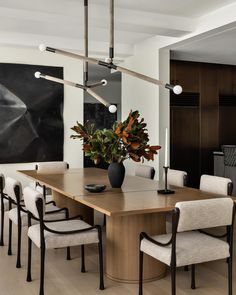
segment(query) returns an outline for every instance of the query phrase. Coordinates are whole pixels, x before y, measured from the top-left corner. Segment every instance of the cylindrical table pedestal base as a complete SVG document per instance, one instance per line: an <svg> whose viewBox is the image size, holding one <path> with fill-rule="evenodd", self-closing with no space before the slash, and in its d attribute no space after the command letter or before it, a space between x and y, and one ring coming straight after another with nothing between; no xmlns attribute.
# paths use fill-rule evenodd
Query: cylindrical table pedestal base
<svg viewBox="0 0 236 295"><path fill-rule="evenodd" d="M117 217L107 217L106 242L106 275L113 280L126 283L137 283L139 275L139 235L141 231L146 232L151 235L161 234L165 233L165 214L159 213L153 213L149 214L132 215ZM162 278L166 273L166 266L160 262L147 255L144 255L144 281L146 282L156 280Z"/></svg>

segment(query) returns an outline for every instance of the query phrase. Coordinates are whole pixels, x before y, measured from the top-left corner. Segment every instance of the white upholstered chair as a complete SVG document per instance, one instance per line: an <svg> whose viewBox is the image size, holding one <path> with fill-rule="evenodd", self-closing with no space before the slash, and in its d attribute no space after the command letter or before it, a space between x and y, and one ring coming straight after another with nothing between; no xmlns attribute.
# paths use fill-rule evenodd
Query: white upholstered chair
<svg viewBox="0 0 236 295"><path fill-rule="evenodd" d="M135 175L141 177L147 178L150 179L154 179L155 174L155 170L154 167L149 166L145 165L137 165L135 169Z"/></svg>
<svg viewBox="0 0 236 295"><path fill-rule="evenodd" d="M69 165L67 162L63 161L59 161L57 162L40 162L36 164L35 168L37 172L37 174L60 174L64 173L68 168L69 170ZM36 188L39 192L43 194L46 199L47 203L48 201L52 201L53 199L51 195L51 190L45 187L47 186L43 185L41 186L37 181L36 186Z"/></svg>
<svg viewBox="0 0 236 295"><path fill-rule="evenodd" d="M9 230L8 255L12 255L12 223L16 225L17 227L18 238L17 239L17 256L16 267L19 268L21 267L21 243L22 227L26 227L28 224L27 210L26 210L22 201L23 201L22 186L20 182L12 178L8 177L6 179L5 192L8 197L9 209L8 215L9 213ZM67 208L62 208L62 209L50 204L46 206L46 218L50 220L57 219L63 219L70 216ZM70 252L68 248L67 252L68 259L70 259ZM14 204L16 208L12 208Z"/></svg>
<svg viewBox="0 0 236 295"><path fill-rule="evenodd" d="M233 188L233 184L231 180L228 178L221 177L208 175L202 175L200 179L200 190L211 193L220 194L227 196L228 194L228 196L232 195ZM167 233L171 232L171 219L169 214L167 214L167 216L166 229Z"/></svg>
<svg viewBox="0 0 236 295"><path fill-rule="evenodd" d="M5 179L4 175L0 173L0 202L1 218L1 222L0 239L0 246L3 246L4 244L4 226L5 212L9 210L9 204L8 199L5 193L4 194L5 183Z"/></svg>
<svg viewBox="0 0 236 295"><path fill-rule="evenodd" d="M169 185L172 185L182 187L187 186L187 172L179 170L169 169L168 168L168 172L167 181Z"/></svg>
<svg viewBox="0 0 236 295"><path fill-rule="evenodd" d="M228 294L232 295L232 277L233 227L235 212L235 205L231 198L226 197L224 198L210 199L195 201L180 202L176 204L175 208L172 212L172 233L154 236L150 236L146 233L140 233L140 268L139 295L143 295L143 285L142 281L143 275L143 253L147 254L169 266L171 270L172 295L176 295L176 267L191 265L192 276L191 288L195 290L195 264L216 260L228 258L228 274L229 290ZM226 226L226 241L220 239L224 236L217 237L205 232L204 229L215 227L221 227Z"/></svg>
<svg viewBox="0 0 236 295"><path fill-rule="evenodd" d="M232 195L233 187L233 183L232 183L231 179L227 178L209 175L202 175L200 179L200 190L207 192L225 195Z"/></svg>
<svg viewBox="0 0 236 295"><path fill-rule="evenodd" d="M60 174L67 170L69 168L69 164L66 162L63 161L59 162L40 162L36 164L36 169L38 174Z"/></svg>
<svg viewBox="0 0 236 295"><path fill-rule="evenodd" d="M31 188L28 187L24 189L24 198L26 209L30 212L29 217L37 218L39 220L39 224L29 226L28 233L28 263L27 280L28 282L32 281L31 276L31 254L32 242L40 249L41 255L40 289L39 294L44 295L44 279L45 257L45 250L52 248L62 248L72 246L81 245L82 263L81 271L85 273L84 258L84 245L94 243L98 244L99 249L100 281L99 287L102 291L104 289L103 274L103 261L102 238L101 226L91 226L82 220L78 220L79 216L62 221L61 220L50 222L44 220L45 216L45 202L42 194Z"/></svg>
<svg viewBox="0 0 236 295"><path fill-rule="evenodd" d="M40 162L35 165L35 169L37 172L37 174L59 174L63 173L69 168L69 164L67 162L61 161L56 162L52 161L53 162ZM51 195L51 190L45 187L47 186L43 185L40 185L40 183L38 182L29 183L32 188L34 188L44 195L46 202L50 202L53 201L53 197Z"/></svg>

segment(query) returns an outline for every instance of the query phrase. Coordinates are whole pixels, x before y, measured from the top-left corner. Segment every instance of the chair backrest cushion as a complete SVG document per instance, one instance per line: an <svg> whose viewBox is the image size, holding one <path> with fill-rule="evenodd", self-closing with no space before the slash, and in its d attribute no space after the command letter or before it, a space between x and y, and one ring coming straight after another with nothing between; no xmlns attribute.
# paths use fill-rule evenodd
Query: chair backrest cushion
<svg viewBox="0 0 236 295"><path fill-rule="evenodd" d="M149 179L153 179L155 175L155 171L154 167L149 166L145 165L137 165L135 171L135 175L141 177L147 178Z"/></svg>
<svg viewBox="0 0 236 295"><path fill-rule="evenodd" d="M2 191L5 187L5 178L3 174L1 173L0 172L0 177L2 184L2 189L1 187Z"/></svg>
<svg viewBox="0 0 236 295"><path fill-rule="evenodd" d="M43 195L36 190L30 187L25 187L23 193L24 197L24 201L26 209L30 212L37 218L39 218L39 213L36 204L37 200L42 199L43 203L43 216L45 213L45 201Z"/></svg>
<svg viewBox="0 0 236 295"><path fill-rule="evenodd" d="M68 165L67 163L62 161L63 162L41 162L36 164L37 169L37 173L40 174L60 174L64 172L64 171L68 169Z"/></svg>
<svg viewBox="0 0 236 295"><path fill-rule="evenodd" d="M179 170L169 169L168 170L168 174L167 181L169 185L173 185L181 187L185 186L185 179L187 176L187 172Z"/></svg>
<svg viewBox="0 0 236 295"><path fill-rule="evenodd" d="M232 182L231 179L227 178L209 175L202 175L200 179L200 190L206 191L207 192L219 194L228 195L228 184Z"/></svg>
<svg viewBox="0 0 236 295"><path fill-rule="evenodd" d="M13 201L17 202L16 195L14 190L17 185L19 188L19 200L23 199L22 198L22 186L20 182L10 177L7 177L5 183L5 192Z"/></svg>
<svg viewBox="0 0 236 295"><path fill-rule="evenodd" d="M178 227L177 231L180 232L200 229L216 227L224 226L233 224L232 223L233 209L234 203L231 198L218 198L214 199L208 199L204 200L190 201L180 202L176 203L176 207L179 208L180 212Z"/></svg>

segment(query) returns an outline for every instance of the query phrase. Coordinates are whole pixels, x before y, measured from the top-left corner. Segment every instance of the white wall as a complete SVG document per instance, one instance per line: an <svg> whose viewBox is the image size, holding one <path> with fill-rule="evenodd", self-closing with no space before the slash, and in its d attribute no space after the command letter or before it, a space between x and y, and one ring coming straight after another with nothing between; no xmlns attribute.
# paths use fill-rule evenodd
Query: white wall
<svg viewBox="0 0 236 295"><path fill-rule="evenodd" d="M150 140L150 144L155 145L159 144L159 118L158 120L159 112L159 88L156 86L136 78L123 74L122 75L122 120L126 119L130 110L139 110L141 115L146 122ZM135 46L135 55L125 60L126 61L121 65L133 70L153 77L158 79L158 52L155 44L155 40L149 39L151 40L146 41ZM130 174L134 174L136 163L130 160L125 161L126 173ZM159 158L157 155L154 162L148 164L154 166L158 173L159 162Z"/></svg>
<svg viewBox="0 0 236 295"><path fill-rule="evenodd" d="M33 49L27 49L15 47L0 47L0 63L16 63L40 65L57 66L64 67L64 79L81 83L83 80L83 68L82 62L49 53L42 53L37 50L37 48ZM70 167L83 167L83 156L81 142L69 138L73 131L69 129L78 121L83 122L83 91L79 89L66 86L64 88L64 160L70 164ZM20 163L18 164L0 164L0 172L5 174L7 176L15 177L23 182L25 186L29 180L16 173L16 170L25 169L34 169L34 163Z"/></svg>
<svg viewBox="0 0 236 295"><path fill-rule="evenodd" d="M159 153L153 162L147 162L147 165L154 166L156 173L155 179L159 179L162 174L162 169L158 168L163 166L164 158L164 146L165 128L169 128L169 90L158 86L124 74L122 74L122 119L126 118L130 110L139 110L147 125L150 140L150 144L154 145L158 144L162 147ZM144 41L135 46L134 55L126 60L122 65L130 69L164 81L165 83L169 83L169 49L159 51L160 49L168 45L177 41L179 39L175 38L158 36ZM130 160L125 162L126 170L128 174L134 174L136 163Z"/></svg>

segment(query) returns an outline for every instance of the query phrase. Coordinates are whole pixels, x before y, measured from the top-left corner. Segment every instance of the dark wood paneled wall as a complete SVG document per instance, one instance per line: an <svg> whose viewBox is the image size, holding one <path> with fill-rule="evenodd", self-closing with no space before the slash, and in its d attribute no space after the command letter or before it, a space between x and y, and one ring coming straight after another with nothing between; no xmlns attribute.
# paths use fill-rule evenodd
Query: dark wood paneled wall
<svg viewBox="0 0 236 295"><path fill-rule="evenodd" d="M171 83L176 83L182 85L185 97L189 94L189 101L193 95L199 95L199 106L192 107L187 101L186 105L176 106L175 103L171 103L171 164L172 168L186 170L190 175L190 185L197 187L199 184L200 174L213 174L213 150L219 150L222 144L236 144L236 66L171 60ZM229 100L228 105L220 105L219 101L226 101L225 99Z"/></svg>

